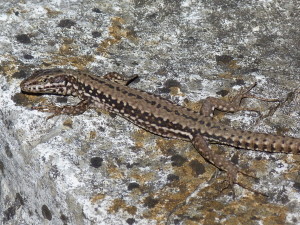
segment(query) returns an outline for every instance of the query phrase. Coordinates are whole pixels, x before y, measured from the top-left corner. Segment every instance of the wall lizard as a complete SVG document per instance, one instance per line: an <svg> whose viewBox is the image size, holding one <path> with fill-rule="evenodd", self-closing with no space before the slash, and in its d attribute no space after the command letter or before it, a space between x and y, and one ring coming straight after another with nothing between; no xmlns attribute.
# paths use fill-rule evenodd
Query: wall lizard
<svg viewBox="0 0 300 225"><path fill-rule="evenodd" d="M48 69L35 71L30 77L22 81L20 86L22 91L28 93L40 93L77 96L81 100L77 105L60 107L53 105L32 107L40 111L54 113L49 118L57 115L64 114L76 115L85 112L87 109L95 107L116 113L142 128L153 133L164 137L177 138L191 142L204 158L220 169L226 171L228 175L230 184L238 184L242 186L237 180L237 174L242 173L237 166L223 156L217 154L209 148L207 141L213 141L222 144L246 149L270 152L279 152L296 154L300 154L300 139L276 135L246 131L240 129L236 129L216 121L212 117L213 110L218 109L224 111L233 112L245 109L239 106L242 99L248 97L259 98L249 94L248 93L254 85L247 88L234 97L232 101L228 102L215 98L208 98L206 102L203 106L201 112L196 112L182 106L173 103L156 95L126 86L136 76L126 77L120 74L113 72L100 77L94 75L89 73L75 70L59 69Z"/></svg>

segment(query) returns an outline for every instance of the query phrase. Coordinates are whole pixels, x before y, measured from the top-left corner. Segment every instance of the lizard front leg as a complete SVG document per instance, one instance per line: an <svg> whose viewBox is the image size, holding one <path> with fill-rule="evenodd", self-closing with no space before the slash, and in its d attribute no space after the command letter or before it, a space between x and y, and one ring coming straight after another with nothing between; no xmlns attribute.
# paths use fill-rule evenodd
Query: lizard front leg
<svg viewBox="0 0 300 225"><path fill-rule="evenodd" d="M89 100L90 99L84 99L77 104L75 105L68 105L60 107L53 104L48 105L44 105L32 107L32 109L38 110L39 111L53 113L51 116L47 117L47 120L53 117L61 114L76 115L84 113L90 106L91 104Z"/></svg>

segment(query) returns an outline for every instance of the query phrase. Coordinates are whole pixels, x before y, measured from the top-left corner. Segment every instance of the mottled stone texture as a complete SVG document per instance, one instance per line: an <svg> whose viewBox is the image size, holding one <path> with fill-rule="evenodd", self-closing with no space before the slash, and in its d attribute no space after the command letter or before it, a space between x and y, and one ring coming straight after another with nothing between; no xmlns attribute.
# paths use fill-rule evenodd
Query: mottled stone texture
<svg viewBox="0 0 300 225"><path fill-rule="evenodd" d="M217 113L216 119L243 129L287 135L300 138L300 77L299 4L297 0L287 1L266 0L258 1L239 1L221 0L205 1L181 0L90 1L77 0L69 1L15 1L0 2L0 183L0 224L129 224L230 224L300 224L300 197L299 156L263 153L248 151L212 144L211 148L224 154L246 171L252 171L259 180L248 177L239 177L244 184L269 195L269 198L254 194L238 186L233 189L224 189L226 173L216 173L216 168L205 161L189 143L161 138L139 129L123 119L102 111L90 110L79 117L61 116L46 121L47 114L30 110L30 106L53 101L59 104L74 104L75 99L53 96L32 96L20 94L19 83L36 69L59 67L93 71L99 75L113 71L129 75L137 74L141 77L130 85L160 95L197 110L200 100L209 96L224 97L238 89L255 81L259 83L253 91L256 95L283 100L280 104L249 100L243 103L261 110L261 116L253 112L242 112L231 115Z"/></svg>

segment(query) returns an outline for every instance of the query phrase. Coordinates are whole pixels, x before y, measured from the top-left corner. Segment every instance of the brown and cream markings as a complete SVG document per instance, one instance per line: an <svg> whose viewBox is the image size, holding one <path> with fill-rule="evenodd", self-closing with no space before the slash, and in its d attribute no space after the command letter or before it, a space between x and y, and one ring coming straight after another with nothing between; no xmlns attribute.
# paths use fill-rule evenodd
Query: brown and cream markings
<svg viewBox="0 0 300 225"><path fill-rule="evenodd" d="M113 72L100 77L84 72L74 70L52 69L47 70L39 70L21 83L21 91L29 93L39 93L76 96L81 100L77 105L60 107L54 105L33 107L40 111L54 113L49 118L62 114L69 114L73 115L80 114L91 108L99 108L116 113L144 129L158 135L173 138L177 138L192 142L194 146L201 154L205 158L217 167L228 172L230 183L238 183L236 177L239 170L233 163L224 157L216 154L208 147L207 140L212 141L226 145L247 149L271 152L279 152L296 154L300 154L300 139L289 137L246 131L234 128L213 120L212 115L214 109L231 112L245 110L239 106L241 99L248 97L254 97L248 93L254 85L242 91L229 102L214 98L208 98L202 108L201 112L196 112L171 102L156 95L126 86L135 76L129 77L125 77L120 74ZM258 98L264 100L269 101L270 99Z"/></svg>

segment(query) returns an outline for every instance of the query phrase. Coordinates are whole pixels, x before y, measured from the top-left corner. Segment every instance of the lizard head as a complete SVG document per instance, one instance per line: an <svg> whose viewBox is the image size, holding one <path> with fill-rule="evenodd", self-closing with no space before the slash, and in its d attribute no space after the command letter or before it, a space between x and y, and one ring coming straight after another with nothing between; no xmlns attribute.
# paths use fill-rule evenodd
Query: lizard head
<svg viewBox="0 0 300 225"><path fill-rule="evenodd" d="M42 93L55 94L68 95L67 87L68 83L69 77L65 70L57 69L47 69L45 70L38 70L34 72L31 76L21 82L20 86L22 91L24 92L31 93Z"/></svg>

